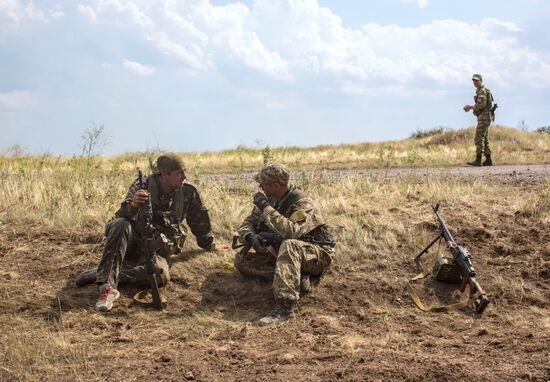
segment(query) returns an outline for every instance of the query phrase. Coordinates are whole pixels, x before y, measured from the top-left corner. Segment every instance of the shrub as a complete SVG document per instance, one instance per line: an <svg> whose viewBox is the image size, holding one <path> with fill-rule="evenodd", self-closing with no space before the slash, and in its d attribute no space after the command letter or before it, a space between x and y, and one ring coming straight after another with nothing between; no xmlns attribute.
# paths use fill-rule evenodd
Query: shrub
<svg viewBox="0 0 550 382"><path fill-rule="evenodd" d="M427 130L424 130L417 128L417 130L409 135L410 140L411 139L419 139L435 135L442 134L446 132L450 131L450 129L446 127L440 126L439 127L435 127Z"/></svg>

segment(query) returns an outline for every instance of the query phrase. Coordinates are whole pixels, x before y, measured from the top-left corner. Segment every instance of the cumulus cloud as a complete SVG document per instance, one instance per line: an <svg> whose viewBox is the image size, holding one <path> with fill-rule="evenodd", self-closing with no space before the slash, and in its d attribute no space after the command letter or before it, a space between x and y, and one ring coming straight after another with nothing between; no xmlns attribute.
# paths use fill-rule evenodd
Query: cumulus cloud
<svg viewBox="0 0 550 382"><path fill-rule="evenodd" d="M34 96L32 92L28 91L11 91L13 92L0 93L0 105L12 109L18 109L27 108L33 105L34 101Z"/></svg>
<svg viewBox="0 0 550 382"><path fill-rule="evenodd" d="M424 8L428 6L429 4L429 0L404 0L405 2L410 3L414 3L420 8Z"/></svg>
<svg viewBox="0 0 550 382"><path fill-rule="evenodd" d="M60 6L58 5L51 9L45 10L38 6L33 1L23 2L16 0L0 0L0 30L7 32L15 32L25 21L43 23L47 23L52 19L63 17L64 13Z"/></svg>
<svg viewBox="0 0 550 382"><path fill-rule="evenodd" d="M77 8L78 12L85 16L87 20L93 23L95 23L97 19L97 17L96 13L92 7L86 5L78 4Z"/></svg>
<svg viewBox="0 0 550 382"><path fill-rule="evenodd" d="M148 76L152 75L155 71L155 68L151 67L149 67L138 62L132 61L125 59L123 61L123 67L138 75L143 76Z"/></svg>
<svg viewBox="0 0 550 382"><path fill-rule="evenodd" d="M355 89L345 83L388 82L401 84L428 79L443 85L463 80L464 73L483 72L504 83L513 78L549 83L548 56L530 50L519 43L516 35L522 30L512 22L489 18L475 24L454 20L439 20L414 27L370 23L354 29L344 27L341 18L327 8L320 7L317 0L255 0L250 8L238 2L221 6L214 5L208 0L189 0L184 2L173 0L144 1L96 0L93 7L83 6L81 11L94 12L98 20L128 23L137 28L141 37L162 53L177 60L197 71L222 70L225 65L241 66L278 80L297 81L305 77L320 76L339 82L340 88L359 93L364 84ZM413 0L420 7L428 7L428 0Z"/></svg>

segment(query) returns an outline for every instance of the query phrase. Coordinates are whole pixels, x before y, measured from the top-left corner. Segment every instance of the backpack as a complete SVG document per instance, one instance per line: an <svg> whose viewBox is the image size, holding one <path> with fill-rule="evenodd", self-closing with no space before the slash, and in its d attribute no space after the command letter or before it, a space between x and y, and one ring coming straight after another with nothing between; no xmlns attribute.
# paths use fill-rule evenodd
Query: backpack
<svg viewBox="0 0 550 382"><path fill-rule="evenodd" d="M494 102L494 99L491 91L487 88L485 88L487 95L487 107L489 108L490 112L491 121L493 121L494 123L495 117L495 112L498 107L498 104Z"/></svg>

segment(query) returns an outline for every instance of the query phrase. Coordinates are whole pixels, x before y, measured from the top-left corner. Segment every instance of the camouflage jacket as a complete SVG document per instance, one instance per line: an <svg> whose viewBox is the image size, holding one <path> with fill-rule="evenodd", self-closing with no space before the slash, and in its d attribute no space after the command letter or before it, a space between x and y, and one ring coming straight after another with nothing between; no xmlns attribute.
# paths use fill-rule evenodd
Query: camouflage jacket
<svg viewBox="0 0 550 382"><path fill-rule="evenodd" d="M270 205L261 211L256 206L240 227L238 232L243 241L247 234L260 232L266 229L279 235L284 239L299 239L305 236L309 236L317 240L329 240L331 239L319 207L317 203L310 197L302 191L290 186L288 192L279 200L272 197L269 198Z"/></svg>
<svg viewBox="0 0 550 382"><path fill-rule="evenodd" d="M150 195L153 213L153 224L157 230L164 233L180 250L186 235L185 231L181 225L185 219L191 231L196 238L199 246L204 249L211 249L213 244L213 238L208 210L202 202L197 189L193 184L185 182L183 186L165 195L161 190L158 173L148 177L144 182ZM115 216L126 218L132 222L139 223L139 208L134 208L131 204L134 194L139 188L137 179L131 186L127 194Z"/></svg>
<svg viewBox="0 0 550 382"><path fill-rule="evenodd" d="M477 118L478 121L482 120L486 121L487 120L491 120L491 114L492 100L490 99L490 95L487 89L483 86L476 90L476 94L474 97L474 102L473 113Z"/></svg>

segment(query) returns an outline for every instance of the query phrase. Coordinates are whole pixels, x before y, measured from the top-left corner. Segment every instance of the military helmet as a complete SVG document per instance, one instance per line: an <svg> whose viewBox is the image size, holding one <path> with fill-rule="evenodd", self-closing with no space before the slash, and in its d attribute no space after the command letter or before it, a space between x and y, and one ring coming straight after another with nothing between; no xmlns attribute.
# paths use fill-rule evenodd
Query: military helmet
<svg viewBox="0 0 550 382"><path fill-rule="evenodd" d="M288 184L290 176L289 170L283 165L279 163L273 162L264 166L259 173L254 176L254 180L258 183L271 183Z"/></svg>

